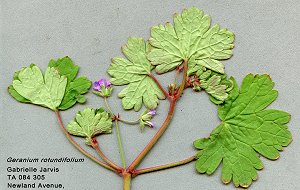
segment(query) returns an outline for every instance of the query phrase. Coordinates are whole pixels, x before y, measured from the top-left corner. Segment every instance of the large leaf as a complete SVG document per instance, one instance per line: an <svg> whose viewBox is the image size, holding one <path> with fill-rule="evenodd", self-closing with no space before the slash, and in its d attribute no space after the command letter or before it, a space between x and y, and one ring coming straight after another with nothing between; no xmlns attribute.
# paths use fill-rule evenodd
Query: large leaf
<svg viewBox="0 0 300 190"><path fill-rule="evenodd" d="M122 98L122 102L124 109L130 109L134 108L136 111L140 110L143 102L148 109L153 109L157 107L158 103L158 99L165 99L164 95L156 84L148 75L150 74L153 67L147 59L146 56L149 47L142 38L134 38L130 37L126 45L122 48L123 52L127 59L123 58L113 58L112 63L108 69L108 73L112 76L111 82L115 85L124 85L128 84L128 86L120 92L119 97Z"/></svg>
<svg viewBox="0 0 300 190"><path fill-rule="evenodd" d="M50 60L49 65L49 67L53 67L57 69L59 72L59 74L67 77L68 81L65 94L61 103L59 107L60 110L64 110L68 109L76 104L76 102L80 103L84 103L87 99L82 95L84 94L90 89L91 85L91 81L86 78L87 77L82 77L76 78L79 69L67 55L66 57L56 60Z"/></svg>
<svg viewBox="0 0 300 190"><path fill-rule="evenodd" d="M196 7L191 7L193 8L183 10L182 14L176 14L174 17L174 26L168 22L165 26L161 25L152 27L151 32L150 44L154 47L148 55L148 57L152 64L156 66L156 72L163 73L173 70L185 60L194 60L193 67L189 66L189 70L193 68L195 65L199 65L220 73L224 73L224 65L218 60L229 59L232 55L232 51L234 38L234 34L226 29L220 29L220 25L214 25L211 29L210 26L211 18Z"/></svg>
<svg viewBox="0 0 300 190"><path fill-rule="evenodd" d="M39 68L34 65L29 66L31 67L23 68L21 69L14 78L12 86L11 91L12 96L19 100L23 97L25 99L20 102L31 103L47 107L53 110L56 110L62 101L67 83L67 78L63 76L60 76L57 70L53 68L48 67L45 72L45 77Z"/></svg>
<svg viewBox="0 0 300 190"><path fill-rule="evenodd" d="M86 144L90 145L93 137L100 134L111 133L112 131L112 120L110 114L103 109L96 109L96 110L89 108L87 108L77 113L74 120L71 121L66 128L69 133L76 136L85 137L86 141L85 139Z"/></svg>
<svg viewBox="0 0 300 190"><path fill-rule="evenodd" d="M253 181L257 179L257 170L263 168L263 164L256 153L258 153L267 158L273 160L278 159L280 150L291 142L292 138L291 134L285 124L289 122L291 116L287 113L282 111L272 109L266 110L265 108L275 100L278 92L272 89L274 85L268 75L255 75L250 74L245 77L239 92L237 85L234 80L234 88L223 106L220 106L218 112L222 122L211 134L210 138L203 138L195 141L194 146L201 150L198 154L196 164L197 172L211 174L214 172L221 162L223 162L222 179L223 183L229 183L232 179L235 186L248 187Z"/></svg>

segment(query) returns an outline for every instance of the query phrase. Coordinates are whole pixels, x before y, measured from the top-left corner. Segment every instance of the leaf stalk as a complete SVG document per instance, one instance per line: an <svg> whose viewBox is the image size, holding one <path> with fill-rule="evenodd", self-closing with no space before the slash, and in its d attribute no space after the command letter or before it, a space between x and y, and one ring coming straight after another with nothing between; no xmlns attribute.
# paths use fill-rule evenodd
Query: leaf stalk
<svg viewBox="0 0 300 190"><path fill-rule="evenodd" d="M97 141L95 137L92 140L92 146L104 161L108 164L113 168L119 172L119 173L122 172L123 168L119 166L109 159L102 151L99 146Z"/></svg>
<svg viewBox="0 0 300 190"><path fill-rule="evenodd" d="M182 93L185 88L186 79L187 71L187 66L188 62L189 61L185 60L183 62L183 78L181 82L181 85L177 94L173 96L168 95L166 91L165 94L166 92L168 99L169 97L170 105L169 110L166 118L159 130L157 132L148 143L146 146L140 153L136 158L130 165L127 169L129 172L133 172L134 170L148 153L151 150L158 140L163 134L167 128L173 116L175 108L176 102L179 100ZM153 77L153 79L162 90L163 88L155 77Z"/></svg>
<svg viewBox="0 0 300 190"><path fill-rule="evenodd" d="M168 97L166 98L170 99L170 95L168 93L163 87L156 77L151 73L149 73L148 76L154 80L154 81L158 86L163 93L165 97Z"/></svg>
<svg viewBox="0 0 300 190"><path fill-rule="evenodd" d="M80 145L76 143L69 133L67 131L64 126L61 118L60 113L57 109L55 112L55 113L57 117L59 124L60 127L64 133L66 137L76 149L77 149L83 154L89 158L93 161L105 168L114 172L118 174L120 174L119 171L107 164L99 160L90 154L80 147Z"/></svg>
<svg viewBox="0 0 300 190"><path fill-rule="evenodd" d="M196 156L194 155L192 156L182 160L166 164L157 166L151 167L135 170L134 169L132 177L136 177L135 176L143 174L157 171L166 169L171 168L182 165L187 164L195 160L196 158Z"/></svg>

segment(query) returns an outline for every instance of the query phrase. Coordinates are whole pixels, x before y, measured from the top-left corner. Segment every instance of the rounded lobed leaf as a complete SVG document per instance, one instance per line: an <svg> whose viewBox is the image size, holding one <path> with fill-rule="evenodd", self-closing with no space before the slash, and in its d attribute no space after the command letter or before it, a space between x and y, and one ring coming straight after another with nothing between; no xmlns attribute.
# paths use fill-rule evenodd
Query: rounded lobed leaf
<svg viewBox="0 0 300 190"><path fill-rule="evenodd" d="M224 73L224 66L219 60L229 59L232 55L232 51L234 38L234 34L226 29L220 29L220 25L214 25L211 29L210 26L211 20L209 16L204 14L202 11L195 7L186 9L180 14L175 14L174 19L174 26L168 22L165 26L162 25L151 27L151 38L148 40L153 47L147 56L151 63L156 66L156 73L164 73L173 70L185 60L194 61L193 65L203 66L216 72L220 73ZM195 67L189 64L188 73L194 72Z"/></svg>
<svg viewBox="0 0 300 190"><path fill-rule="evenodd" d="M78 71L78 66L73 63L69 56L56 60L50 60L49 64L44 76L38 67L33 64L28 67L23 68L19 71L15 72L13 79L13 84L8 87L8 92L18 101L24 103L30 103L40 105L55 110L59 109L64 110L68 109L73 106L76 102L83 103L87 100L82 94L86 93L91 86L91 82L86 77L82 77L76 78Z"/></svg>
<svg viewBox="0 0 300 190"><path fill-rule="evenodd" d="M10 91L13 97L22 101L23 102L35 104L47 107L55 111L60 105L64 95L67 83L67 78L64 76L60 76L57 70L53 68L48 67L45 72L44 76L39 68L34 65L29 66L31 67L27 67L20 70L17 75L13 81L12 87Z"/></svg>
<svg viewBox="0 0 300 190"><path fill-rule="evenodd" d="M112 120L110 114L103 109L95 109L87 108L82 111L80 111L76 114L75 119L70 122L67 126L66 128L69 133L76 136L85 137L86 141L85 139L86 144L91 145L91 141L93 137L98 135L101 134L111 133L112 131Z"/></svg>
<svg viewBox="0 0 300 190"><path fill-rule="evenodd" d="M277 96L277 91L273 90L274 84L268 75L255 75L249 74L244 79L240 90L239 91L236 83L233 78L234 86L229 96L225 101L225 103L218 108L219 116L222 122L211 134L209 138L204 138L194 141L194 147L200 150L197 157L196 168L199 173L203 173L212 174L222 161L223 165L222 174L222 181L225 183L233 182L235 186L249 187L253 180L257 179L257 170L262 169L263 165L257 154L258 153L269 159L274 160L279 157L279 151L281 150L291 142L292 138L291 134L286 125L290 119L290 114L279 110L265 110L265 108L275 100Z"/></svg>
<svg viewBox="0 0 300 190"><path fill-rule="evenodd" d="M154 109L158 106L159 99L165 99L164 95L157 85L149 76L153 67L150 63L146 57L146 53L148 52L149 46L142 38L136 38L130 37L126 45L122 48L123 52L127 59L123 58L113 58L112 63L108 69L108 73L112 76L111 82L115 85L123 85L128 84L128 87L124 88L119 94L119 97L122 98L122 104L124 109L134 109L135 111L139 111L143 104L149 109Z"/></svg>
<svg viewBox="0 0 300 190"><path fill-rule="evenodd" d="M91 81L86 77L82 77L76 78L79 68L78 66L74 64L72 60L67 55L66 57L56 60L51 59L48 65L48 66L57 69L60 75L65 76L66 76L68 80L65 93L62 101L58 108L61 110L65 110L70 108L76 104L77 102L83 104L81 103L85 103L86 99L83 95L83 94L87 93L91 86Z"/></svg>

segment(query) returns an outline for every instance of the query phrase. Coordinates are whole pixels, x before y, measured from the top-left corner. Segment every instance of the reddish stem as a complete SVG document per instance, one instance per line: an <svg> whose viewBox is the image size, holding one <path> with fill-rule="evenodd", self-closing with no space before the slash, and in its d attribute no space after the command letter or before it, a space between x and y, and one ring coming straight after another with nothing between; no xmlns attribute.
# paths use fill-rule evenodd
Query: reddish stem
<svg viewBox="0 0 300 190"><path fill-rule="evenodd" d="M163 93L165 96L166 97L170 99L170 97L166 90L165 90L155 76L151 73L149 73L148 76L154 80L157 85L158 85L160 89Z"/></svg>
<svg viewBox="0 0 300 190"><path fill-rule="evenodd" d="M171 100L169 109L168 114L164 122L158 131L149 142L146 146L140 153L127 169L129 171L133 171L135 168L141 161L152 148L158 140L162 135L166 129L171 120L171 119L173 115L176 101L172 100Z"/></svg>
<svg viewBox="0 0 300 190"><path fill-rule="evenodd" d="M140 153L136 158L130 165L127 169L127 171L132 172L138 165L147 154L152 148L158 140L163 134L168 126L171 120L173 115L176 102L178 101L185 87L187 71L187 66L188 62L189 61L185 60L183 62L183 78L178 92L176 95L172 96L167 95L168 98L169 98L170 104L169 110L166 118L159 130L157 132L148 143L146 146ZM156 79L154 76L154 80L158 85L162 89L163 89L160 84ZM151 79L152 78L151 76L153 75L150 75ZM164 92L167 94L166 91Z"/></svg>
<svg viewBox="0 0 300 190"><path fill-rule="evenodd" d="M147 173L154 172L156 171L170 168L182 165L187 164L195 160L196 156L195 155L190 157L189 157L183 160L162 165L151 167L135 170L134 169L132 177L136 177L135 176Z"/></svg>
<svg viewBox="0 0 300 190"><path fill-rule="evenodd" d="M130 190L131 186L131 180L132 176L131 173L129 173L125 171L125 172L122 173L123 179L123 190Z"/></svg>
<svg viewBox="0 0 300 190"><path fill-rule="evenodd" d="M92 146L97 152L104 161L116 170L119 172L117 173L122 173L123 168L119 166L112 161L104 154L100 148L96 139L97 138L93 138L92 141Z"/></svg>
<svg viewBox="0 0 300 190"><path fill-rule="evenodd" d="M185 88L186 81L187 75L188 62L189 61L185 60L183 62L183 77L180 88L179 87L178 93L175 98L176 102L178 100L183 92L183 91Z"/></svg>

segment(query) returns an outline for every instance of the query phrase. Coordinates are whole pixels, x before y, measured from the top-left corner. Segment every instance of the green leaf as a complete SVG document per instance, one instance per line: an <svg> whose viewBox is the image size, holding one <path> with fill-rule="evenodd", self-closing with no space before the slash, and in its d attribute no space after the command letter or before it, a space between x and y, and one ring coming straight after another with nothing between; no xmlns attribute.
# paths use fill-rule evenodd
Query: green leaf
<svg viewBox="0 0 300 190"><path fill-rule="evenodd" d="M193 85L193 89L196 91L201 91L203 88L208 94L210 99L213 103L218 105L221 104L227 99L228 95L232 89L233 88L233 84L232 79L227 79L227 75L218 73L217 73L206 68L202 66L198 68L197 72L190 77L194 80Z"/></svg>
<svg viewBox="0 0 300 190"><path fill-rule="evenodd" d="M30 100L27 99L22 96L14 89L13 85L11 85L8 87L8 91L12 97L13 97L18 101L22 103L30 103ZM19 80L18 76L21 70L16 72L15 71L13 78L13 80ZM34 66L34 64L32 64L31 63L30 68Z"/></svg>
<svg viewBox="0 0 300 190"><path fill-rule="evenodd" d="M55 111L60 104L64 95L65 89L67 84L67 80L65 76L60 76L57 70L53 68L48 67L45 72L45 77L42 73L38 67L34 65L29 66L31 67L23 68L15 75L12 86L11 91L12 97L18 98L22 102L26 101L26 102L43 106L47 107ZM17 94L14 92L16 90Z"/></svg>
<svg viewBox="0 0 300 190"><path fill-rule="evenodd" d="M8 87L8 91L10 94L12 96L18 101L22 103L30 103L30 100L27 99L22 96L14 89L13 85L11 85Z"/></svg>
<svg viewBox="0 0 300 190"><path fill-rule="evenodd" d="M228 97L228 95L231 91L233 87L233 84L232 79L227 79L227 75L225 74L220 74L213 72L211 72L211 75L204 78L203 76L207 74L210 70L209 70L205 72L199 77L204 79L200 80L200 87L204 89L209 95L210 100L215 104L217 104L218 105L223 103Z"/></svg>
<svg viewBox="0 0 300 190"><path fill-rule="evenodd" d="M50 60L48 68L54 68L50 70L54 70L56 74L58 73L64 78L66 78L66 84L63 96L63 101L60 100L61 103L58 108L61 110L65 110L73 106L76 102L83 103L86 101L86 98L81 95L88 91L91 86L91 82L85 77L80 77L76 79L75 78L78 72L78 65L73 64L72 60L68 57L64 57L56 61L54 60ZM31 100L23 96L15 89L14 85L10 85L8 88L9 93L18 101L24 103L34 103ZM54 110L57 106L55 108L48 102L47 106L42 103L39 103L39 101L47 101L45 100L38 100L38 95L30 94L28 96L35 96L36 99L34 104L42 105ZM13 77L14 81L20 81L19 76L22 72L22 77L24 78L23 70L25 70L25 67L19 71L15 73ZM36 66L33 64L26 70L30 69L34 71ZM39 77L40 79L41 72L36 74L32 77ZM29 87L33 91L35 90L30 86L30 82L28 82L29 86L26 86L28 91ZM30 77L29 81L33 82L35 79ZM28 76L34 74L27 71ZM55 88L54 86L50 88ZM39 88L38 86L35 88ZM34 89L37 90L39 89Z"/></svg>
<svg viewBox="0 0 300 190"><path fill-rule="evenodd" d="M49 64L47 65L50 67L54 67L59 71L60 75L63 75L67 77L68 81L68 83L75 79L76 76L78 72L79 68L77 65L73 64L73 62L67 55L66 57L58 59L59 60L53 60L55 59L50 60Z"/></svg>
<svg viewBox="0 0 300 190"><path fill-rule="evenodd" d="M85 103L86 99L82 94L84 94L90 89L91 85L91 81L89 80L85 77L80 77L70 82L67 87L65 95L61 104L58 109L65 110L73 106L77 102L83 104L81 103Z"/></svg>
<svg viewBox="0 0 300 190"><path fill-rule="evenodd" d="M198 154L196 164L196 168L198 172L203 173L212 174L221 163L223 163L222 176L222 181L227 184L232 180L235 186L247 187L251 185L252 181L257 179L257 170L262 169L264 166L257 153L269 159L274 160L279 157L279 152L292 141L292 137L286 125L290 119L290 115L282 111L272 109L266 110L265 108L273 102L277 96L277 91L273 90L274 84L268 75L255 75L249 74L244 79L239 92L236 82L234 80L234 87L224 105L220 106L218 112L222 122L211 134L209 138L203 138L195 141L194 146L201 150Z"/></svg>
<svg viewBox="0 0 300 190"><path fill-rule="evenodd" d="M128 39L128 43L122 48L122 50L127 59L123 58L113 58L112 63L108 69L108 73L112 76L111 82L115 85L124 85L128 84L128 87L124 89L119 93L119 97L122 98L122 104L124 109L130 109L134 108L135 112L141 109L143 102L148 109L153 109L157 107L158 103L158 99L164 99L165 97L162 92L156 84L149 76L153 67L150 63L146 57L146 53L147 53L149 49L149 45L141 38L134 38L132 37Z"/></svg>
<svg viewBox="0 0 300 190"><path fill-rule="evenodd" d="M91 81L89 80L85 77L80 77L76 79L75 78L77 74L79 69L67 55L66 57L59 59L56 61L52 59L50 61L48 66L56 68L59 71L60 75L66 76L68 80L68 81L65 94L60 106L59 107L60 110L64 110L68 109L76 104L76 102L80 103L84 103L87 99L81 95L84 94L90 89L91 85Z"/></svg>
<svg viewBox="0 0 300 190"><path fill-rule="evenodd" d="M72 135L83 137L85 137L86 141L85 139L86 144L91 145L91 142L92 138L100 134L112 133L112 120L110 114L103 109L96 109L96 110L89 108L87 108L82 111L80 111L76 114L75 119L70 122L66 128L68 132Z"/></svg>
<svg viewBox="0 0 300 190"><path fill-rule="evenodd" d="M206 15L202 11L195 7L183 10L182 14L175 14L174 19L174 26L168 22L165 26L161 25L152 27L151 32L151 37L149 40L150 44L154 47L147 56L153 65L156 65L156 72L163 73L173 70L185 60L194 61L193 65L199 65L220 73L224 73L224 65L219 60L229 59L232 55L232 51L234 38L234 34L226 29L220 29L220 25L214 25L211 29L210 26L211 20L210 16ZM189 65L188 70L195 69Z"/></svg>
<svg viewBox="0 0 300 190"><path fill-rule="evenodd" d="M227 86L225 85L220 84L221 80L221 77L216 75L214 75L207 80L208 81L201 80L201 87L205 89L207 93L211 95L214 98L223 102L228 96L227 91L226 93Z"/></svg>

